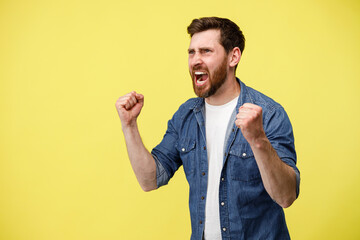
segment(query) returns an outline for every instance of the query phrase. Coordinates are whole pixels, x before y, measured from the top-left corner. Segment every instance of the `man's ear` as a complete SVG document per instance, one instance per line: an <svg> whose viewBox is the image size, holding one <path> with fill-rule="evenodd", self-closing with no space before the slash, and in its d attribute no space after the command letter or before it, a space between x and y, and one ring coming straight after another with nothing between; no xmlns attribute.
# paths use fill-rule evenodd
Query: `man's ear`
<svg viewBox="0 0 360 240"><path fill-rule="evenodd" d="M234 67L239 63L241 56L241 52L239 48L237 47L235 47L230 53L230 67Z"/></svg>

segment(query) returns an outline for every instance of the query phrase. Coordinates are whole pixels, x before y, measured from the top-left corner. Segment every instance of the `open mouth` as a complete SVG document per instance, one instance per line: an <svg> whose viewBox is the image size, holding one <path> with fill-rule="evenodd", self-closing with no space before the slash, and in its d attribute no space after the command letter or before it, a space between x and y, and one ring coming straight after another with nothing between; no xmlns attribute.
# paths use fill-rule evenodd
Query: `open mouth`
<svg viewBox="0 0 360 240"><path fill-rule="evenodd" d="M205 83L208 78L208 74L205 72L199 71L197 71L194 73L195 77L195 83L197 86L201 86L201 85L205 84Z"/></svg>

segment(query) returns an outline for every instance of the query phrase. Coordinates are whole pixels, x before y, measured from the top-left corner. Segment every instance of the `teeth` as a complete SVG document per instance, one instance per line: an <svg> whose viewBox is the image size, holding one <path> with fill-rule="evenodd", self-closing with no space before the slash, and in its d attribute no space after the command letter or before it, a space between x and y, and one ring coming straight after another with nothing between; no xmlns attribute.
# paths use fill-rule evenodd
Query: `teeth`
<svg viewBox="0 0 360 240"><path fill-rule="evenodd" d="M195 72L195 75L203 75L207 73L204 72Z"/></svg>
<svg viewBox="0 0 360 240"><path fill-rule="evenodd" d="M201 74L202 75L198 75L196 81L198 84L202 82L203 80L203 75Z"/></svg>

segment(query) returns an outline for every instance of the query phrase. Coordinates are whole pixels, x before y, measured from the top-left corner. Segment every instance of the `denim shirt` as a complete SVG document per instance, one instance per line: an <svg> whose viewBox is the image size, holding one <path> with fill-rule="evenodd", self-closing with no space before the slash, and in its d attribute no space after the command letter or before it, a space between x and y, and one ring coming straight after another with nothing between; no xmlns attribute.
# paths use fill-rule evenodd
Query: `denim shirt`
<svg viewBox="0 0 360 240"><path fill-rule="evenodd" d="M241 87L239 99L229 122L225 139L223 166L219 183L219 207L221 231L223 240L257 239L290 239L283 210L268 194L265 190L255 158L250 146L234 122L240 106L246 103L252 103L262 107L263 117L263 126L267 137L281 160L290 166L295 170L297 182L296 192L299 193L300 174L296 166L296 155L292 127L289 119L284 109L272 99L244 84L237 79ZM206 145L204 103L204 98L193 98L182 104L168 124L168 128L160 144L154 148L151 152L156 162L157 168L157 187L167 184L178 168L182 165L189 185L189 203L192 231L191 240L202 240L204 228L208 178L208 163Z"/></svg>

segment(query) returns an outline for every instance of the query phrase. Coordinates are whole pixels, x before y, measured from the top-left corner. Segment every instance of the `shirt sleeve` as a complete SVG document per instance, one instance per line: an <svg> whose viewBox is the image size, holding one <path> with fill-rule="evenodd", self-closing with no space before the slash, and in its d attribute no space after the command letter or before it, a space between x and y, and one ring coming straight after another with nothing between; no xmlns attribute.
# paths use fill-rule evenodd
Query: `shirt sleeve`
<svg viewBox="0 0 360 240"><path fill-rule="evenodd" d="M292 126L287 114L284 109L281 107L276 109L264 119L264 122L268 124L264 125L266 135L270 142L272 146L276 151L280 159L294 169L296 176L296 195L298 198L300 186L300 174L299 170L296 165L297 161L297 157L294 144L294 138Z"/></svg>
<svg viewBox="0 0 360 240"><path fill-rule="evenodd" d="M160 144L155 147L151 152L151 153L154 158L156 163L157 179L157 188L167 184L176 171L182 164L182 162L180 158L179 153L176 147L178 143L178 134L174 126L175 124L175 115L168 123L168 127L166 132Z"/></svg>

